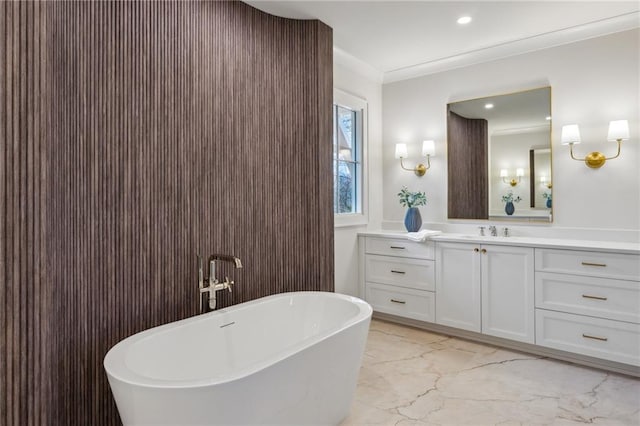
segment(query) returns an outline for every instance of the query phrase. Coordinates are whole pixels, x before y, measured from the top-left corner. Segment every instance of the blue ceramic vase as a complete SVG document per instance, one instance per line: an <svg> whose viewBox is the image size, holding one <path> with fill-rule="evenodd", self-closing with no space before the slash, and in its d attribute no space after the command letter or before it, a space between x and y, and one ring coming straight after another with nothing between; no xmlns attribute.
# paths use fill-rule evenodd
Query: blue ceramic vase
<svg viewBox="0 0 640 426"><path fill-rule="evenodd" d="M417 232L421 227L422 221L419 209L416 207L411 207L407 210L404 222L406 228L408 232Z"/></svg>
<svg viewBox="0 0 640 426"><path fill-rule="evenodd" d="M513 203L514 202L507 202L505 206L505 211L507 215L513 215L514 211L515 211L515 207Z"/></svg>
<svg viewBox="0 0 640 426"><path fill-rule="evenodd" d="M547 208L551 208L552 206L552 199L548 198L546 202L546 206Z"/></svg>

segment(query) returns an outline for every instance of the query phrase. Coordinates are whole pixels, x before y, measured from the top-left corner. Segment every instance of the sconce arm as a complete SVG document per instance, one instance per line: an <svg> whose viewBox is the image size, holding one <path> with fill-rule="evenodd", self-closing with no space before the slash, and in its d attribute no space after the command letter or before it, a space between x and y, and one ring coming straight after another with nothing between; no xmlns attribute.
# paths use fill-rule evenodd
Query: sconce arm
<svg viewBox="0 0 640 426"><path fill-rule="evenodd" d="M570 155L573 160L584 162L584 158L576 158L573 153L573 143L571 143L569 144L570 148Z"/></svg>
<svg viewBox="0 0 640 426"><path fill-rule="evenodd" d="M622 140L621 139L617 139L617 152L615 156L611 157L606 157L606 160L614 159L618 157L619 157L621 150L621 144Z"/></svg>
<svg viewBox="0 0 640 426"><path fill-rule="evenodd" d="M415 169L413 168L408 168L404 166L403 162L403 158L401 156L400 158L401 168L407 171L415 171Z"/></svg>
<svg viewBox="0 0 640 426"><path fill-rule="evenodd" d="M421 163L419 164L414 168L408 168L404 166L402 157L400 157L401 167L403 170L410 171L414 172L419 177L423 176L430 167L430 165L429 156L427 156L428 167Z"/></svg>

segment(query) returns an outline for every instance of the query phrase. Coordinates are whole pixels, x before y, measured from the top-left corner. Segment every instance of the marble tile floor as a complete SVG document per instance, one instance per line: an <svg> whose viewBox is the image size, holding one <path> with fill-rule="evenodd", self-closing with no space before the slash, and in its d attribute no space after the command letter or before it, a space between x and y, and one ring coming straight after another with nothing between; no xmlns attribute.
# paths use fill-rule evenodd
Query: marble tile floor
<svg viewBox="0 0 640 426"><path fill-rule="evenodd" d="M569 425L585 424L608 425L640 425L640 380L630 377L477 343L378 320L372 320L355 398L349 415L340 426L371 425Z"/></svg>

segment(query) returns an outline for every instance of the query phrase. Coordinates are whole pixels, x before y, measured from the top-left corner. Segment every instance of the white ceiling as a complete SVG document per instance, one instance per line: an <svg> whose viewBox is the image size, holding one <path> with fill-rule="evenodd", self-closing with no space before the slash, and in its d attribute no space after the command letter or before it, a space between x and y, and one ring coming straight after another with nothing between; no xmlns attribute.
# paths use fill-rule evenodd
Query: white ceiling
<svg viewBox="0 0 640 426"><path fill-rule="evenodd" d="M394 81L499 58L633 28L640 27L640 1L465 1L288 1L248 0L248 4L274 15L302 19L319 19L333 28L334 46L340 60L350 60L369 67L371 72L379 75L385 82ZM464 26L457 24L456 19L464 15L472 16L473 22Z"/></svg>

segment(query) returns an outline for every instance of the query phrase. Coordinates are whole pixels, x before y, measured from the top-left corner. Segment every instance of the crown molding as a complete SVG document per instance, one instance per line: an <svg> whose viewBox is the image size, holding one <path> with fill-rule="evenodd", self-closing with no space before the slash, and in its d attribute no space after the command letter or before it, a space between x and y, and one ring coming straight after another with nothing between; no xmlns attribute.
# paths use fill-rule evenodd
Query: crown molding
<svg viewBox="0 0 640 426"><path fill-rule="evenodd" d="M383 83L383 73L367 63L359 59L339 48L334 46L333 49L333 53L334 63L341 65L362 76L370 80L379 84Z"/></svg>
<svg viewBox="0 0 640 426"><path fill-rule="evenodd" d="M413 78L500 59L525 53L615 33L629 30L640 27L640 11L630 13L546 33L499 44L419 64L385 72L382 79L384 84Z"/></svg>

